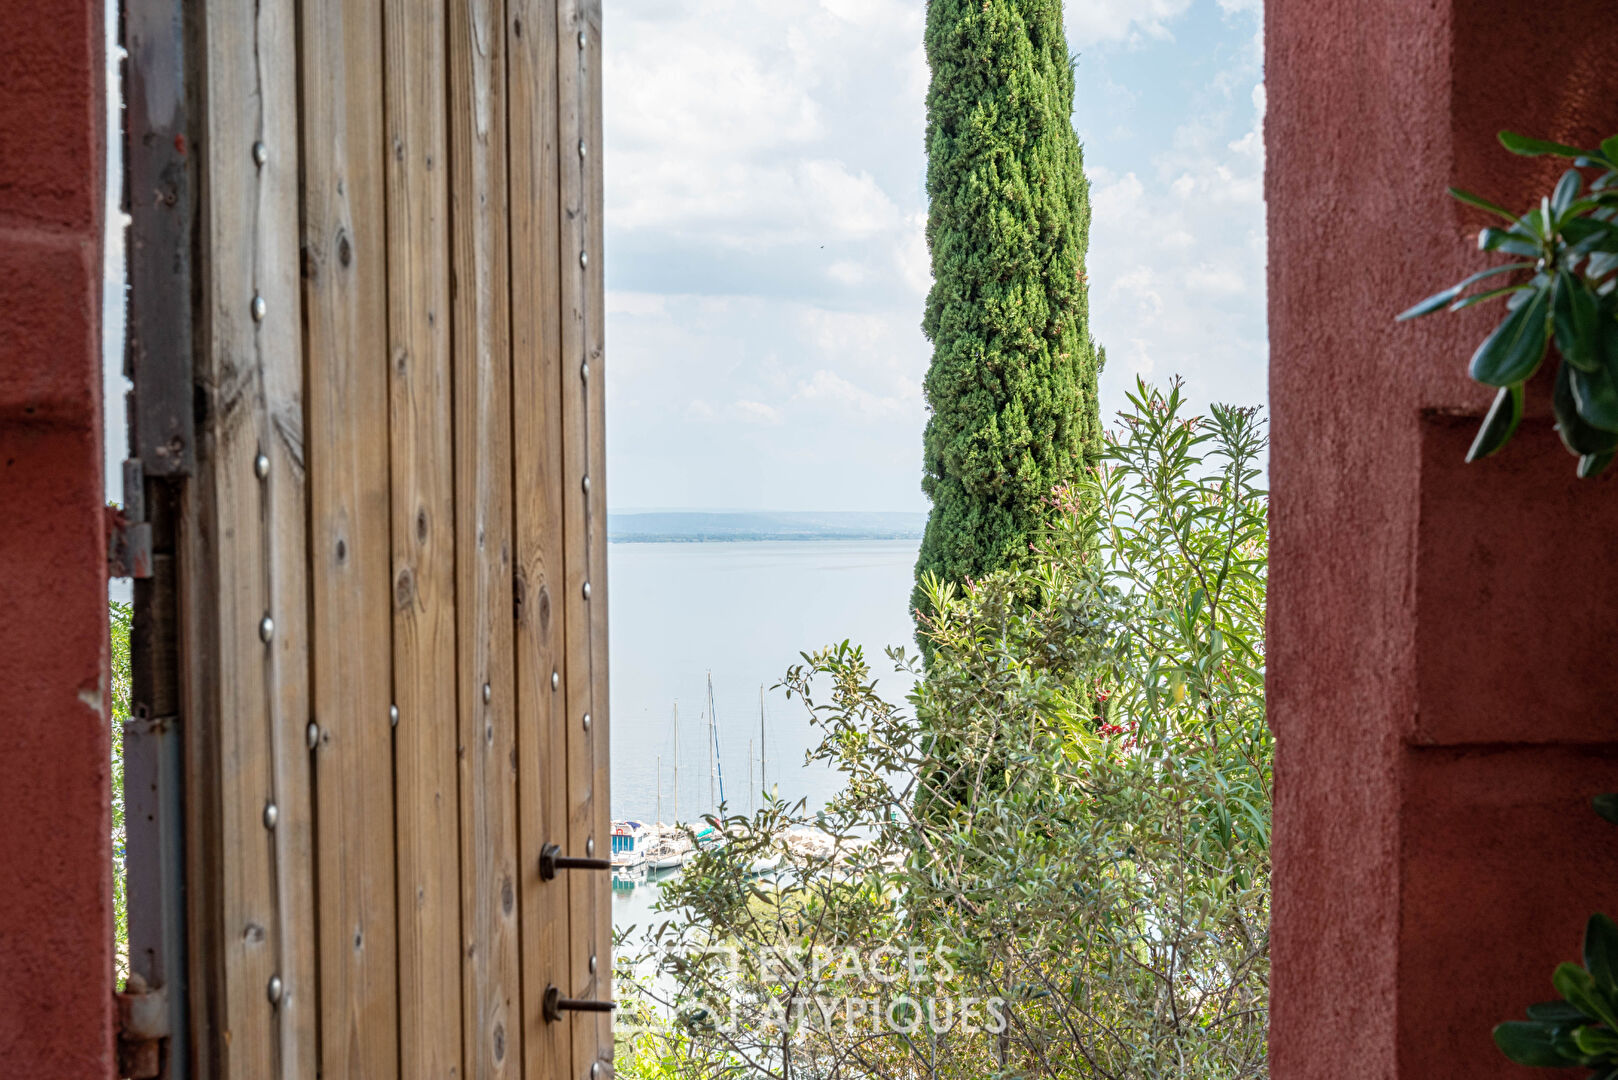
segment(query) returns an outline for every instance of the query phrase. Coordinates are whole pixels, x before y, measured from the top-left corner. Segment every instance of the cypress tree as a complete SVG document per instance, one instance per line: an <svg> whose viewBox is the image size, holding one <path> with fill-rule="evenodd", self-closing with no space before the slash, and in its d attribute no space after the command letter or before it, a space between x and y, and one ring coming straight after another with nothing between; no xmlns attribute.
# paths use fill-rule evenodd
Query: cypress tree
<svg viewBox="0 0 1618 1080"><path fill-rule="evenodd" d="M926 571L956 583L1024 560L1041 528L1051 488L1072 479L1101 450L1097 382L1102 357L1089 334L1084 264L1091 215L1081 149L1071 123L1074 83L1059 0L928 0L925 38L931 77L927 98L928 240L934 278L922 326L934 350L923 388L931 412L924 436L923 488L933 503L916 568L915 609L926 610L919 582Z"/></svg>

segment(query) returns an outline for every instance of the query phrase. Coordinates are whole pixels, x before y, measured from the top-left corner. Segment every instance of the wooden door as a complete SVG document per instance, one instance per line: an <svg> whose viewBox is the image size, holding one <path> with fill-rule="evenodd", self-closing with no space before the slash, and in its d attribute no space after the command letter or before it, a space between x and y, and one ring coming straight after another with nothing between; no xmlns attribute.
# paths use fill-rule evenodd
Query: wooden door
<svg viewBox="0 0 1618 1080"><path fill-rule="evenodd" d="M609 849L599 0L129 0L129 27L185 27L166 39L180 84L160 132L150 109L128 121L132 179L163 155L189 176L188 242L143 223L145 192L132 181L132 310L164 309L169 323L131 321L138 399L141 356L188 353L194 388L195 460L148 481L174 513L156 542L173 546L174 675L183 745L189 1048L172 1047L172 1074L211 1077L587 1077L611 1071L611 1015L575 1012L544 1018L547 988L573 999L610 1000L610 884L602 871L539 872L545 845L579 856ZM150 81L163 34L130 35L130 79Z"/></svg>

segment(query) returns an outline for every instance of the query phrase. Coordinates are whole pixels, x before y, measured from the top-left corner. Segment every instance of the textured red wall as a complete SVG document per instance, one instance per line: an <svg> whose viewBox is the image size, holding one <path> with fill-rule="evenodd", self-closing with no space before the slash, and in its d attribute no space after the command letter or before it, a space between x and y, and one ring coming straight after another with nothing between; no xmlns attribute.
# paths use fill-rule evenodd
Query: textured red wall
<svg viewBox="0 0 1618 1080"><path fill-rule="evenodd" d="M101 441L100 310L104 176L103 17L101 0L0 4L0 509L0 706L0 1057L8 1074L50 1080L108 1077L114 1070L106 575Z"/></svg>
<svg viewBox="0 0 1618 1080"><path fill-rule="evenodd" d="M1501 456L1469 467L1461 459L1492 393L1465 378L1465 360L1497 313L1487 309L1395 325L1395 313L1488 261L1470 241L1483 218L1443 196L1445 185L1467 186L1511 207L1534 204L1565 165L1508 156L1493 140L1500 127L1587 146L1618 130L1618 69L1610 50L1611 0L1362 0L1354 4L1267 0L1266 46L1272 452L1269 702L1277 742L1272 1059L1274 1080L1535 1076L1504 1061L1490 1042L1491 1025L1552 994L1548 975L1557 960L1576 958L1584 919L1594 909L1618 913L1618 832L1589 813L1589 795L1618 789L1618 662L1618 574L1611 569L1612 538L1618 535L1618 485L1579 482L1548 421L1548 386L1531 386L1530 420Z"/></svg>

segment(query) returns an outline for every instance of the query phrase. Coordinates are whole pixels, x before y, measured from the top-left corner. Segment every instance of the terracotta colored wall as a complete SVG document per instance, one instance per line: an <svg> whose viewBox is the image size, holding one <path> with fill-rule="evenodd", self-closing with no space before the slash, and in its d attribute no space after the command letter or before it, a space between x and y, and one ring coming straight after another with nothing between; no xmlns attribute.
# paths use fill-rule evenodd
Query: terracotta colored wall
<svg viewBox="0 0 1618 1080"><path fill-rule="evenodd" d="M1446 184L1469 187L1513 207L1535 203L1564 165L1507 156L1492 139L1500 127L1584 145L1618 131L1618 68L1610 49L1611 1L1365 0L1352 4L1267 0L1266 29L1273 523L1269 713L1277 738L1272 1056L1274 1078L1533 1076L1500 1058L1489 1039L1491 1025L1548 996L1554 962L1577 957L1583 921L1593 909L1618 913L1618 832L1588 812L1589 795L1618 788L1618 577L1610 563L1618 522L1618 482L1578 483L1548 421L1548 386L1531 386L1530 419L1503 455L1472 467L1461 460L1492 393L1467 381L1464 362L1491 322L1489 309L1395 325L1397 311L1487 262L1470 241L1483 217L1443 197Z"/></svg>
<svg viewBox="0 0 1618 1080"><path fill-rule="evenodd" d="M0 770L0 1057L8 1074L49 1080L106 1077L113 1071L106 592L101 436L100 315L104 176L102 3L98 0L0 4L0 509Z"/></svg>

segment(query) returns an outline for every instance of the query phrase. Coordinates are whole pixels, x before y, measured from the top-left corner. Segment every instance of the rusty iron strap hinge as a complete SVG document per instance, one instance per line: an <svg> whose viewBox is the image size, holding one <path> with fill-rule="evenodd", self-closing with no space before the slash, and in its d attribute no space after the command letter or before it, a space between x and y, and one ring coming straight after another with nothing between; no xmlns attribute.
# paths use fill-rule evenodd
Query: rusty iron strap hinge
<svg viewBox="0 0 1618 1080"><path fill-rule="evenodd" d="M121 509L108 508L108 572L110 577L150 578L152 574L152 529L145 510L144 474L142 464L138 458L124 461L123 476L123 505Z"/></svg>
<svg viewBox="0 0 1618 1080"><path fill-rule="evenodd" d="M133 974L127 978L124 991L116 994L118 1022L118 1076L132 1080L149 1080L160 1075L162 1059L162 1043L170 1036L171 1030L168 1000L165 988L149 988L141 975Z"/></svg>

